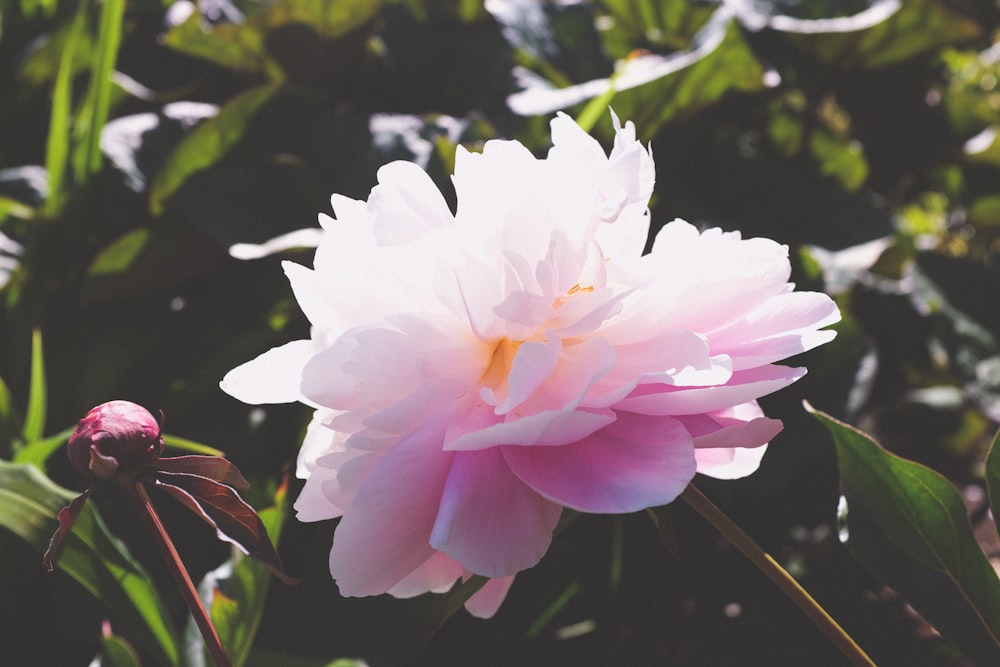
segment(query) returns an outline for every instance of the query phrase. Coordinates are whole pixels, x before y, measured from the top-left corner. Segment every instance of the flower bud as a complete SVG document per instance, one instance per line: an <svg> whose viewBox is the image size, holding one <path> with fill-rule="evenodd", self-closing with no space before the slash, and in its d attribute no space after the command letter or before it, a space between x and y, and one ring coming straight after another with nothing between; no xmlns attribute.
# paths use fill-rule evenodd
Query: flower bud
<svg viewBox="0 0 1000 667"><path fill-rule="evenodd" d="M105 478L113 477L120 471L126 471L151 463L159 458L164 446L158 420L143 407L129 401L118 400L108 402L91 409L79 423L70 437L68 445L68 454L71 464L84 475Z"/></svg>

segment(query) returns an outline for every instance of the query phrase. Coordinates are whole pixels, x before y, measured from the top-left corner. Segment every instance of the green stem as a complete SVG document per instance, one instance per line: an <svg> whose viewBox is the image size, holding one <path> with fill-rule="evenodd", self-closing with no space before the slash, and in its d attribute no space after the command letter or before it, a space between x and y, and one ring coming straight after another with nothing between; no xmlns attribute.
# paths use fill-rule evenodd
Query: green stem
<svg viewBox="0 0 1000 667"><path fill-rule="evenodd" d="M232 663L227 655L219 637L188 573L166 530L153 506L146 490L141 481L123 485L131 500L140 508L142 517L153 534L154 539L161 551L187 605L195 620L204 639L206 647L217 667L231 667Z"/></svg>
<svg viewBox="0 0 1000 667"><path fill-rule="evenodd" d="M782 591L838 648L856 666L876 667L869 657L827 612L800 586L796 580L713 503L693 485L689 484L680 497L712 525L738 549Z"/></svg>

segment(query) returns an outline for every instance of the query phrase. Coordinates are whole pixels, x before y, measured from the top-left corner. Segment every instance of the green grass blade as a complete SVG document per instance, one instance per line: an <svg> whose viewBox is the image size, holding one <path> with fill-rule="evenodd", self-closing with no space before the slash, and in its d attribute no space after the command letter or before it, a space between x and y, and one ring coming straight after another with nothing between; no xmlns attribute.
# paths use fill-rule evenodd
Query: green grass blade
<svg viewBox="0 0 1000 667"><path fill-rule="evenodd" d="M203 455L212 456L225 457L225 452L207 445L188 439L164 433L162 435L164 443L166 447Z"/></svg>
<svg viewBox="0 0 1000 667"><path fill-rule="evenodd" d="M23 429L23 438L25 443L29 444L41 439L44 434L44 430L47 406L47 396L42 335L40 330L34 329L32 341L31 374L28 402Z"/></svg>
<svg viewBox="0 0 1000 667"><path fill-rule="evenodd" d="M49 190L43 208L44 216L54 217L60 209L70 150L70 132L72 97L71 87L73 75L73 59L86 19L85 2L80 0L61 58L53 89L49 131L47 141L45 165L49 181Z"/></svg>
<svg viewBox="0 0 1000 667"><path fill-rule="evenodd" d="M13 458L14 463L28 463L36 466L45 473L46 469L46 462L62 445L68 441L73 429L71 428L52 436L33 441L25 445L16 452Z"/></svg>
<svg viewBox="0 0 1000 667"><path fill-rule="evenodd" d="M102 6L99 32L91 78L91 89L93 93L92 112L86 142L87 174L97 173L102 165L102 157L100 147L100 135L109 116L112 90L112 76L121 40L125 4L125 0L103 0Z"/></svg>
<svg viewBox="0 0 1000 667"><path fill-rule="evenodd" d="M278 85L270 84L250 89L228 101L220 110L217 116L201 121L175 148L153 180L150 189L150 210L156 216L163 212L166 200L178 190L190 176L199 171L210 167L225 156L240 140L254 115L279 89Z"/></svg>
<svg viewBox="0 0 1000 667"><path fill-rule="evenodd" d="M149 576L110 533L91 503L87 502L57 554L56 566L68 574L105 605L117 632L126 637L138 647L156 658L157 662L174 667L179 667L179 651L176 632L169 613L152 584ZM41 554L48 546L49 540L57 525L56 514L76 494L53 483L34 466L0 461L0 525L25 540Z"/></svg>

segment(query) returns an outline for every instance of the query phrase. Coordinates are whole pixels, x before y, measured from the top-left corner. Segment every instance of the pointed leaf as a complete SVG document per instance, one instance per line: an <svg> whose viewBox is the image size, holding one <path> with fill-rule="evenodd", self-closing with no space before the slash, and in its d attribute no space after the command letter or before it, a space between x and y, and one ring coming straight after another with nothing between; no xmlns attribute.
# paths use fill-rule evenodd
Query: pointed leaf
<svg viewBox="0 0 1000 667"><path fill-rule="evenodd" d="M1000 526L1000 445L1000 431L998 431L991 445L990 450L985 463L985 475L989 501L991 511L995 522Z"/></svg>
<svg viewBox="0 0 1000 667"><path fill-rule="evenodd" d="M31 442L17 451L13 458L14 463L32 463L45 473L47 460L68 440L74 429L70 428L52 436Z"/></svg>
<svg viewBox="0 0 1000 667"><path fill-rule="evenodd" d="M106 607L119 632L163 664L177 666L179 659L176 631L172 625L170 612L165 607L145 571L112 536L91 504L87 504L80 510L72 529L63 541L55 564L79 583ZM44 552L58 526L57 513L78 494L55 485L34 466L0 461L0 525L28 542L40 553Z"/></svg>
<svg viewBox="0 0 1000 667"><path fill-rule="evenodd" d="M251 119L261 106L271 98L279 88L275 83L248 90L225 104L216 116L202 121L179 143L154 178L150 191L150 210L155 215L162 213L165 201L178 190L191 175L216 163L241 139Z"/></svg>
<svg viewBox="0 0 1000 667"><path fill-rule="evenodd" d="M40 330L34 329L32 343L31 370L31 380L28 403L23 430L23 438L27 444L43 438L44 430L47 396L42 337Z"/></svg>
<svg viewBox="0 0 1000 667"><path fill-rule="evenodd" d="M250 486L237 467L226 459L215 456L186 455L182 456L161 458L152 465L159 470L171 473L183 473L203 477L226 484L241 490L247 490Z"/></svg>
<svg viewBox="0 0 1000 667"><path fill-rule="evenodd" d="M108 634L102 638L101 642L102 650L102 654L100 663L101 667L142 667L142 663L136 651L128 641L118 635Z"/></svg>
<svg viewBox="0 0 1000 667"><path fill-rule="evenodd" d="M198 454L216 457L225 457L225 452L216 448L184 438L164 433L162 436L166 447L186 451L193 452Z"/></svg>
<svg viewBox="0 0 1000 667"><path fill-rule="evenodd" d="M234 550L233 558L206 577L206 583L211 583L216 592L210 599L208 607L215 627L234 665L238 666L244 664L248 657L263 617L268 590L272 580L269 570L256 561ZM261 511L259 516L267 531L272 543L277 544L287 515L287 478L275 492L274 505Z"/></svg>
<svg viewBox="0 0 1000 667"><path fill-rule="evenodd" d="M77 46L83 34L86 20L86 3L81 2L77 4L77 9L60 56L57 74L54 82L47 140L45 165L49 180L49 189L43 209L46 216L54 217L60 210L70 150L70 134L72 99L72 86L74 70L74 58L78 50Z"/></svg>
<svg viewBox="0 0 1000 667"><path fill-rule="evenodd" d="M858 561L904 596L915 609L949 639L981 664L1000 664L1000 580L973 535L961 495L947 479L924 466L891 454L862 432L806 405L807 409L830 430L836 444L846 516L841 538Z"/></svg>
<svg viewBox="0 0 1000 667"><path fill-rule="evenodd" d="M171 495L198 515L216 530L219 539L232 543L253 558L259 561L275 575L287 583L298 583L295 579L284 574L280 558L268 538L265 527L254 510L230 487L210 479L190 474L159 472L154 484Z"/></svg>

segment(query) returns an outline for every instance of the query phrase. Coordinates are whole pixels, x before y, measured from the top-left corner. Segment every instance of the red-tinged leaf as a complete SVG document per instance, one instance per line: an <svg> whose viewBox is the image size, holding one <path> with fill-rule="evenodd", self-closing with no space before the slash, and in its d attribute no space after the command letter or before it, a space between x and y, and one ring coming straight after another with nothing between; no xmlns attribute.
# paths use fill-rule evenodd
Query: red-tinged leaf
<svg viewBox="0 0 1000 667"><path fill-rule="evenodd" d="M250 485L235 465L226 459L214 456L186 455L174 457L161 458L154 464L155 468L168 473L180 473L203 477L223 483L241 490L248 490Z"/></svg>
<svg viewBox="0 0 1000 667"><path fill-rule="evenodd" d="M56 551L64 539L69 533L78 515L83 508L90 493L89 488L71 501L69 505L59 510L57 517L59 524L51 539L48 547L43 556L43 566L47 572L53 572L53 561Z"/></svg>
<svg viewBox="0 0 1000 667"><path fill-rule="evenodd" d="M177 499L216 529L219 539L232 543L245 553L261 563L286 584L295 584L299 581L284 574L282 563L267 534L265 527L253 508L248 504L230 487L208 478L182 473L159 472L154 484Z"/></svg>

